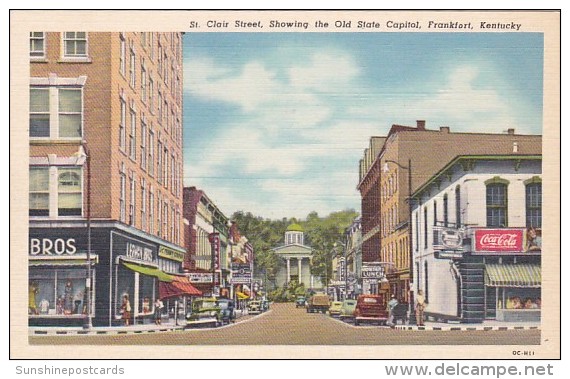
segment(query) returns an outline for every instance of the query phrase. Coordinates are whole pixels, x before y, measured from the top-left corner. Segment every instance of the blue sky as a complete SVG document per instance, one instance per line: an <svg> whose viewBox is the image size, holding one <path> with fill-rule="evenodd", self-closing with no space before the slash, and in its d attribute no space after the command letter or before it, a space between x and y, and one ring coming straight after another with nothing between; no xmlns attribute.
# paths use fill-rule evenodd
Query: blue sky
<svg viewBox="0 0 570 379"><path fill-rule="evenodd" d="M356 187L358 179L358 164L371 135L386 135L392 124L414 125L417 119L426 120L427 128L435 129L447 125L454 131L501 133L512 127L520 134L542 134L543 62L543 36L538 33L186 33L184 38L184 185L202 188L227 216L239 210L274 219L285 217L305 218L310 211L317 211L322 217L334 211L351 208L360 211L360 197Z"/></svg>

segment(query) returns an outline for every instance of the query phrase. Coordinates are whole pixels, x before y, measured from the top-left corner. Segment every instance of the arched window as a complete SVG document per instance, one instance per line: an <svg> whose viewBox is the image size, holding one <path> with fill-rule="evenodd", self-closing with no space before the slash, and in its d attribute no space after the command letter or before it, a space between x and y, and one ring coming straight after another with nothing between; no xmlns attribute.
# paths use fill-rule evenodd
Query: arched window
<svg viewBox="0 0 570 379"><path fill-rule="evenodd" d="M436 226L437 224L437 216L438 218L437 211L437 203L438 202L434 201L433 206L433 225Z"/></svg>
<svg viewBox="0 0 570 379"><path fill-rule="evenodd" d="M443 216L444 220L443 220L445 228L446 227L448 227L448 223L449 221L448 216L449 218L448 200L448 196L446 193L443 198Z"/></svg>
<svg viewBox="0 0 570 379"><path fill-rule="evenodd" d="M424 224L423 228L424 238L424 248L427 249L428 245L428 212L427 207L424 207Z"/></svg>
<svg viewBox="0 0 570 379"><path fill-rule="evenodd" d="M460 186L457 186L455 190L455 212L456 216L455 217L456 226L457 228L461 227L462 223L461 218L461 197Z"/></svg>

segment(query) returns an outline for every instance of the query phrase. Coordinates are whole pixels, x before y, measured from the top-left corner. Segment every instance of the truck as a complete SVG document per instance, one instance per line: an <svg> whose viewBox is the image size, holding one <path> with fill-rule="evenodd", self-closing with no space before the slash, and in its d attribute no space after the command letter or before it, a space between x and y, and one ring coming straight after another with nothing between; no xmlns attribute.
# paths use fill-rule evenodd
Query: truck
<svg viewBox="0 0 570 379"><path fill-rule="evenodd" d="M386 298L384 294L375 295L369 294L358 296L354 314L354 324L357 326L362 323L376 323L379 325L386 325L389 315Z"/></svg>
<svg viewBox="0 0 570 379"><path fill-rule="evenodd" d="M320 294L315 294L309 298L306 304L306 309L307 313L312 313L317 312L325 313L329 310L330 304L330 300L328 295L323 293L322 294L318 293Z"/></svg>

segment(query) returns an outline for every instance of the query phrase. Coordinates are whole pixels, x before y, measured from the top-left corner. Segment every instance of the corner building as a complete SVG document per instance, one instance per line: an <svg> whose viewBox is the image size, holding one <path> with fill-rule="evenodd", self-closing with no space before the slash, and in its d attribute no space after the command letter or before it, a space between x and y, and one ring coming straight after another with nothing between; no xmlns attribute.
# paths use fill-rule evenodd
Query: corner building
<svg viewBox="0 0 570 379"><path fill-rule="evenodd" d="M101 33L73 32L30 32L30 98L29 121L30 159L29 212L29 325L80 325L86 316L88 288L91 284L91 314L94 325L115 325L121 321L120 307L123 295L128 295L131 303L131 322L145 322L152 316L154 299L159 296L159 281L168 282L180 272L185 253L182 243L182 33L128 32ZM88 257L91 265L91 276L87 271Z"/></svg>
<svg viewBox="0 0 570 379"><path fill-rule="evenodd" d="M362 233L362 251L363 267L369 264L380 263L383 268L383 283L370 283L368 291L374 293L383 289L389 291L402 301L409 302L410 298L410 284L414 284L413 272L410 276L411 252L410 210L408 200L413 193L454 158L461 155L511 155L516 148L516 154L527 155L542 155L542 135L517 135L514 129L508 129L505 134L452 132L450 127L444 126L434 130L427 129L425 120L418 120L415 127L393 124L387 136L373 136L360 162L358 189L361 193ZM383 287L386 280L389 286Z"/></svg>

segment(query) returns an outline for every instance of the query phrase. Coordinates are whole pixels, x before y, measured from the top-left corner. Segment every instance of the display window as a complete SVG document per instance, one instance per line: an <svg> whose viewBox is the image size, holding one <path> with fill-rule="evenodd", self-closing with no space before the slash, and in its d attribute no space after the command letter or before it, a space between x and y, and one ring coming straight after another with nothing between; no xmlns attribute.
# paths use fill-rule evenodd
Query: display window
<svg viewBox="0 0 570 379"><path fill-rule="evenodd" d="M534 309L541 309L541 293L540 288L512 288L506 287L504 288L497 288L497 309L519 310Z"/></svg>
<svg viewBox="0 0 570 379"><path fill-rule="evenodd" d="M30 268L29 277L29 315L56 316L62 317L82 315L86 314L87 308L87 303L85 287L87 274L87 270L83 268L63 268L44 267L40 268Z"/></svg>
<svg viewBox="0 0 570 379"><path fill-rule="evenodd" d="M155 299L155 278L137 273L139 284L139 305L137 311L138 315L151 315L154 311L153 306Z"/></svg>

